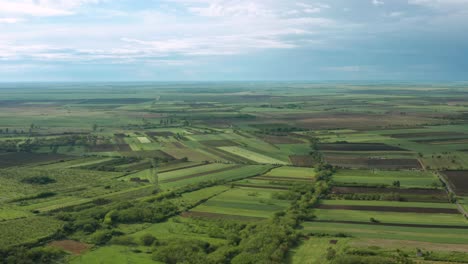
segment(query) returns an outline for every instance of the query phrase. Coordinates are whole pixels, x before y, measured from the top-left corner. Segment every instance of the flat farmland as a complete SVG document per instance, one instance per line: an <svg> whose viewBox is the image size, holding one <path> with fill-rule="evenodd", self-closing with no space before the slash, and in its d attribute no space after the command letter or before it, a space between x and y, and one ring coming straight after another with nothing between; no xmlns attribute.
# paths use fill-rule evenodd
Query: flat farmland
<svg viewBox="0 0 468 264"><path fill-rule="evenodd" d="M73 157L65 155L59 154L41 154L37 153L17 152L12 153L0 153L0 168L5 168L12 167L20 165L25 165L41 163L48 163L72 159Z"/></svg>
<svg viewBox="0 0 468 264"><path fill-rule="evenodd" d="M212 161L216 160L216 157L209 153L200 149L195 149L183 146L179 146L175 147L171 146L165 146L161 149L170 155L178 159L181 159L186 158L191 161L195 161L199 162L204 161Z"/></svg>
<svg viewBox="0 0 468 264"><path fill-rule="evenodd" d="M235 155L241 156L258 163L263 164L287 164L286 162L258 153L245 149L238 147L219 147L219 149L226 151Z"/></svg>
<svg viewBox="0 0 468 264"><path fill-rule="evenodd" d="M281 210L287 207L289 203L288 201L277 200L272 198L272 193L279 191L277 190L271 190L256 188L250 188L242 187L240 188L235 188L221 194L194 208L190 211L197 212L218 213L222 214L252 217L260 217L267 218L273 215L273 213Z"/></svg>
<svg viewBox="0 0 468 264"><path fill-rule="evenodd" d="M40 94L34 85L0 84L0 231L2 239L0 257L4 256L4 247L11 245L23 247L26 257L47 245L68 251L55 263L164 263L153 260L161 253L199 263L343 263L339 261L395 259L401 252L415 263L467 263L468 222L459 211L458 204L467 209L466 172L468 166L467 119L468 93L464 84L345 84L288 82L280 83L167 83L98 84L42 84ZM446 177L456 195L450 194L439 179L439 173ZM422 249L423 257L416 257L417 249Z"/></svg>
<svg viewBox="0 0 468 264"><path fill-rule="evenodd" d="M405 149L380 143L330 143L326 144L320 144L318 145L318 149L324 151L405 151Z"/></svg>
<svg viewBox="0 0 468 264"><path fill-rule="evenodd" d="M404 188L394 188L386 187L388 188L376 187L340 187L334 186L331 190L331 194L340 197L344 198L353 199L353 195L369 195L374 197L378 197L380 199L385 199L386 195L391 198L396 196L399 199L410 202L427 202L444 203L448 203L448 197L446 192L442 189L438 189Z"/></svg>
<svg viewBox="0 0 468 264"><path fill-rule="evenodd" d="M403 212L426 213L431 213L435 214L439 213L444 214L460 214L457 208L454 204L442 203L438 204L432 203L410 202L381 201L367 201L345 200L323 200L317 208L321 209L342 210L374 211L391 212Z"/></svg>
<svg viewBox="0 0 468 264"><path fill-rule="evenodd" d="M407 170L396 171L374 170L338 170L336 174L334 175L333 180L337 184L351 184L360 185L358 184L367 185L384 185L391 186L395 181L399 182L401 187L410 188L427 188L442 187L441 183L435 174L431 172Z"/></svg>
<svg viewBox="0 0 468 264"><path fill-rule="evenodd" d="M225 168L214 171L209 171L203 174L199 174L195 177L189 177L183 176L176 181L162 182L161 185L164 188L175 188L197 183L201 182L214 181L231 181L238 180L246 178L263 174L268 170L272 168L270 165L231 165Z"/></svg>
<svg viewBox="0 0 468 264"><path fill-rule="evenodd" d="M304 228L302 232L306 233L331 234L345 234L360 238L380 238L400 240L419 241L425 242L459 244L468 244L468 229L444 228L439 228L435 227L427 228L408 227L362 224L333 223L323 222L307 222L303 224Z"/></svg>
<svg viewBox="0 0 468 264"><path fill-rule="evenodd" d="M314 165L314 161L312 157L308 155L293 155L289 156L291 162L294 166L305 167L311 167Z"/></svg>
<svg viewBox="0 0 468 264"><path fill-rule="evenodd" d="M235 166L231 164L213 163L212 164L208 164L206 165L189 168L181 168L183 169L168 172L164 172L159 174L158 175L159 180L163 182L167 180L176 179L193 175L196 175L202 173L207 173L207 174L211 171L216 171L220 169L225 169Z"/></svg>
<svg viewBox="0 0 468 264"><path fill-rule="evenodd" d="M347 221L363 223L371 223L370 219L372 218L379 222L379 224L390 224L413 225L428 225L436 227L439 226L465 226L468 230L468 221L460 214L425 213L423 214L410 212L400 212L368 211L353 210L329 209L314 209L314 213L317 217L316 220L323 221Z"/></svg>
<svg viewBox="0 0 468 264"><path fill-rule="evenodd" d="M273 177L272 178L276 177L285 178L299 178L312 179L315 177L316 173L314 169L312 168L290 167L292 166L284 166L276 168L275 168L270 171L263 176Z"/></svg>
<svg viewBox="0 0 468 264"><path fill-rule="evenodd" d="M416 202L412 202L390 201L376 201L368 200L370 201L362 200L324 200L319 204L324 205L337 205L360 206L384 207L407 207L426 208L449 209L457 209L456 205L451 203L438 203Z"/></svg>
<svg viewBox="0 0 468 264"><path fill-rule="evenodd" d="M397 158L390 159L374 158L362 158L356 157L338 156L326 155L325 158L326 161L336 166L346 168L355 168L378 169L391 169L396 170L403 169L421 169L421 164L417 159Z"/></svg>
<svg viewBox="0 0 468 264"><path fill-rule="evenodd" d="M268 135L270 136L265 136L261 137L261 139L271 144L296 144L305 143L305 142L299 139L295 138L291 136L276 136Z"/></svg>

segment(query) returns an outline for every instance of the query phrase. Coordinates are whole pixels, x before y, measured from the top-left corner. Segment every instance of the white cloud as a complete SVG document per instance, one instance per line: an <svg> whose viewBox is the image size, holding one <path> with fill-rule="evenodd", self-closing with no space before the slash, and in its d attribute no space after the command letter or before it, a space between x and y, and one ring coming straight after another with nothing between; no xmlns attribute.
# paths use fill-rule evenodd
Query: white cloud
<svg viewBox="0 0 468 264"><path fill-rule="evenodd" d="M417 5L421 5L433 7L450 6L459 5L463 5L468 4L468 0L408 0L409 5L410 4Z"/></svg>
<svg viewBox="0 0 468 264"><path fill-rule="evenodd" d="M7 24L12 24L22 22L25 20L21 18L7 17L5 18L0 18L0 24L4 23Z"/></svg>
<svg viewBox="0 0 468 264"><path fill-rule="evenodd" d="M404 12L391 12L387 15L390 17L400 17L404 15Z"/></svg>
<svg viewBox="0 0 468 264"><path fill-rule="evenodd" d="M340 25L334 20L303 11L309 8L329 8L329 5L317 4L310 5L293 2L289 3L273 0L250 1L200 0L167 0L179 4L177 12L147 9L143 11L126 12L125 23L114 23L92 24L86 28L78 23L73 24L23 23L0 36L0 60L78 61L87 61L107 60L112 62L174 57L180 57L242 54L261 50L282 49L291 49L303 46L323 45L319 33L328 30L341 30L347 26ZM73 12L83 4L95 3L100 0L76 1L64 1L51 0L36 2L44 7ZM286 15L285 11L297 10L298 14ZM111 21L116 18L105 18ZM180 12L187 12L183 16Z"/></svg>
<svg viewBox="0 0 468 264"><path fill-rule="evenodd" d="M384 1L380 0L372 0L372 4L376 6L384 5Z"/></svg>
<svg viewBox="0 0 468 264"><path fill-rule="evenodd" d="M74 14L75 9L83 5L88 4L93 4L103 2L99 0L20 0L16 1L4 0L0 0L0 14L13 15L17 15L39 17L61 16L65 16Z"/></svg>

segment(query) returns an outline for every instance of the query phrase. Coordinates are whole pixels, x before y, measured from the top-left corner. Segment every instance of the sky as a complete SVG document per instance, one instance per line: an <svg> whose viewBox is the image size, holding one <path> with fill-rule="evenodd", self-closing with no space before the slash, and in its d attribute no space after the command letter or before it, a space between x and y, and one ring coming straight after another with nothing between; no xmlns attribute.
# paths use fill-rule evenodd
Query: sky
<svg viewBox="0 0 468 264"><path fill-rule="evenodd" d="M294 81L366 80L439 81L468 81L468 0L250 0L0 0L0 82L61 81L245 81L249 80Z"/></svg>

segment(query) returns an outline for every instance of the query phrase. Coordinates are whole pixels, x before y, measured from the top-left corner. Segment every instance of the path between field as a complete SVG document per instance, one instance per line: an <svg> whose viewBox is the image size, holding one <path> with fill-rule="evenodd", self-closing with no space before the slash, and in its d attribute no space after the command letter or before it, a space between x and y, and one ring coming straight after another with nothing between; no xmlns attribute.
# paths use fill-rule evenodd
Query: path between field
<svg viewBox="0 0 468 264"><path fill-rule="evenodd" d="M445 179L445 177L438 172L435 173L441 181L445 184L446 190L449 195L450 191L451 193L455 194L455 193L449 181ZM464 217L468 219L468 213L462 205L460 205L458 201L455 201L455 205L457 206L458 210Z"/></svg>

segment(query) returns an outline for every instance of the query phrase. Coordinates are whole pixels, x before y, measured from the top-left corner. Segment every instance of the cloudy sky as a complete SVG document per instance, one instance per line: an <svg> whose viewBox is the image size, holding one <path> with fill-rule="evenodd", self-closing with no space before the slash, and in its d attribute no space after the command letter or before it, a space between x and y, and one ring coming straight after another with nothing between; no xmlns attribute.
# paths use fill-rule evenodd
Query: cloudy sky
<svg viewBox="0 0 468 264"><path fill-rule="evenodd" d="M468 80L468 0L249 0L0 0L0 81L65 81L226 80Z"/></svg>

